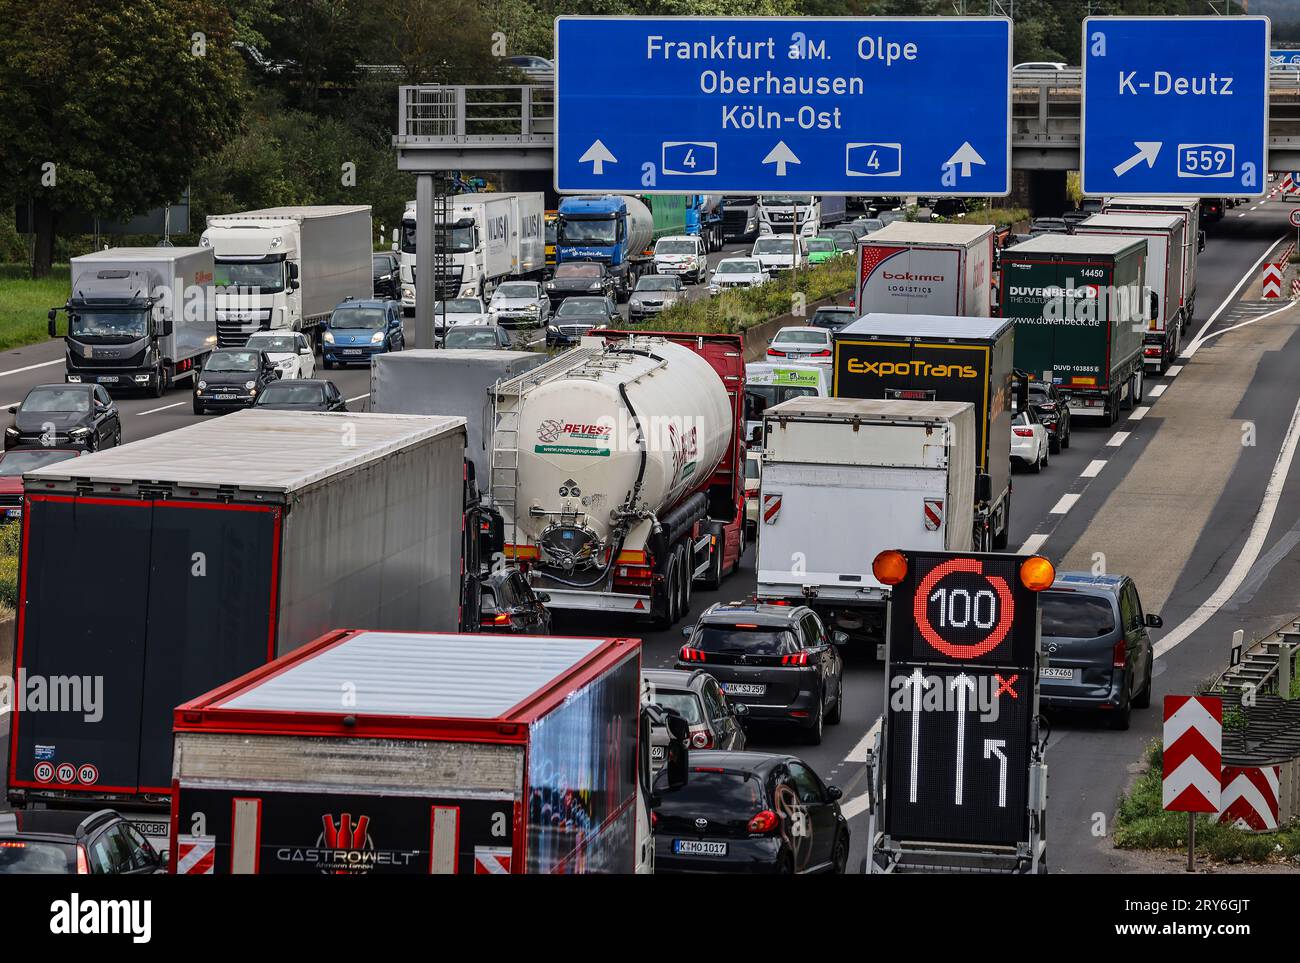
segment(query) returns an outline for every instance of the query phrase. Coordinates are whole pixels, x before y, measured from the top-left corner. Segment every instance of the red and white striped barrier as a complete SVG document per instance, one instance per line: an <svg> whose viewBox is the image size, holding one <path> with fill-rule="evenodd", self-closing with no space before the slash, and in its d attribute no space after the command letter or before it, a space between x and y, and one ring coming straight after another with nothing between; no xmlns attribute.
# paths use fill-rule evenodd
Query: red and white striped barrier
<svg viewBox="0 0 1300 963"><path fill-rule="evenodd" d="M1300 278L1293 278L1291 284L1291 294L1290 296L1291 300L1300 300Z"/></svg>
<svg viewBox="0 0 1300 963"><path fill-rule="evenodd" d="M1282 298L1283 276L1283 269L1281 264L1264 264L1262 278L1262 298L1267 299L1278 299Z"/></svg>
<svg viewBox="0 0 1300 963"><path fill-rule="evenodd" d="M1217 822L1234 824L1241 828L1260 832L1277 830L1279 823L1279 794L1281 766L1247 767L1224 766L1221 777L1221 795Z"/></svg>
<svg viewBox="0 0 1300 963"><path fill-rule="evenodd" d="M1164 705L1162 802L1166 811L1218 813L1221 783L1222 699L1217 697L1167 695Z"/></svg>

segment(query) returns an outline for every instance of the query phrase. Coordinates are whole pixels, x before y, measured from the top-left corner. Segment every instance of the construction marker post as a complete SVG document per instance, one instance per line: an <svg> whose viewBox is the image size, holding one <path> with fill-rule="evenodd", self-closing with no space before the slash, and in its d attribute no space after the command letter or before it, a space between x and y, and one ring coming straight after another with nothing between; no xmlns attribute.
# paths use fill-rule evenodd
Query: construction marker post
<svg viewBox="0 0 1300 963"><path fill-rule="evenodd" d="M1167 695L1164 702L1162 800L1163 810L1188 812L1188 872L1194 872L1195 813L1217 813L1220 807L1221 791L1223 703L1220 697Z"/></svg>

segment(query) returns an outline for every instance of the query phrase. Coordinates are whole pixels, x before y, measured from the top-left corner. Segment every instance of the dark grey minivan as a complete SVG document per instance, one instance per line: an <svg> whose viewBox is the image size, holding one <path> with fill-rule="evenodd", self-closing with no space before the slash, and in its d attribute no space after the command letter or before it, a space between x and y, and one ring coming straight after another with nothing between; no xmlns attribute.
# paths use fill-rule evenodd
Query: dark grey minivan
<svg viewBox="0 0 1300 963"><path fill-rule="evenodd" d="M1059 572L1051 588L1040 595L1043 659L1040 669L1040 702L1045 709L1100 710L1113 729L1129 729L1131 709L1150 706L1154 655L1149 629L1163 626L1159 615L1144 615L1135 582L1127 576L1109 575L1096 576L1083 572Z"/></svg>

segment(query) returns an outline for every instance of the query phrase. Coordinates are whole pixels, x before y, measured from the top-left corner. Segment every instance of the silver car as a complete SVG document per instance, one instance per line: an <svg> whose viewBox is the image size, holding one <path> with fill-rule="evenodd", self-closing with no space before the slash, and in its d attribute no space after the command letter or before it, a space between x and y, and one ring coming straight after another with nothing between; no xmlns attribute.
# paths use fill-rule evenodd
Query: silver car
<svg viewBox="0 0 1300 963"><path fill-rule="evenodd" d="M743 288L759 286L769 280L770 276L763 263L753 258L728 258L719 262L710 281L709 288L710 294L717 294L728 288Z"/></svg>
<svg viewBox="0 0 1300 963"><path fill-rule="evenodd" d="M534 281L508 281L499 285L494 292L488 305L488 314L497 323L508 328L529 327L543 325L550 314L550 301L541 284Z"/></svg>
<svg viewBox="0 0 1300 963"><path fill-rule="evenodd" d="M660 313L667 308L685 299L686 293L680 276L656 275L641 275L628 301L628 320L635 322Z"/></svg>

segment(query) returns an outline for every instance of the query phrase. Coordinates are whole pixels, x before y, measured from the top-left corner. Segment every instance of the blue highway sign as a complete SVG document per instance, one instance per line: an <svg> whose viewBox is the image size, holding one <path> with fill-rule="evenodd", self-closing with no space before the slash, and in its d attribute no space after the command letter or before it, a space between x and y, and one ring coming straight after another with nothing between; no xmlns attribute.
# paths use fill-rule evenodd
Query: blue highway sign
<svg viewBox="0 0 1300 963"><path fill-rule="evenodd" d="M1010 192L1010 96L1011 24L1004 18L615 18L559 17L556 22L555 185L559 192L712 193L918 194L927 196L1004 195Z"/></svg>
<svg viewBox="0 0 1300 963"><path fill-rule="evenodd" d="M1099 17L1083 21L1082 192L1093 195L1262 196L1267 168L1269 21L1264 17L1149 18Z"/></svg>

